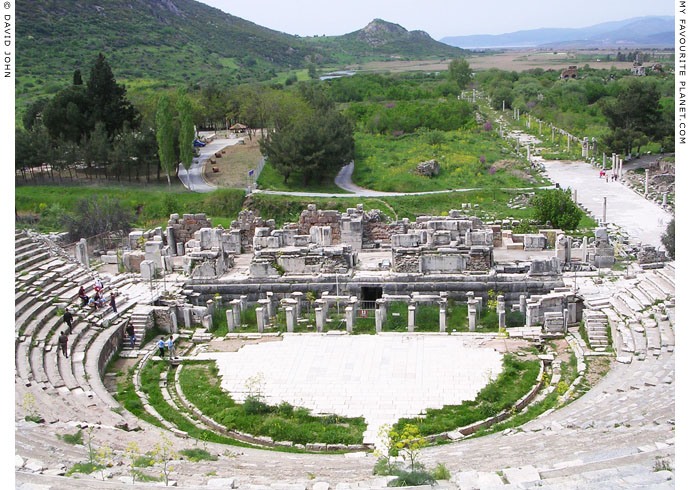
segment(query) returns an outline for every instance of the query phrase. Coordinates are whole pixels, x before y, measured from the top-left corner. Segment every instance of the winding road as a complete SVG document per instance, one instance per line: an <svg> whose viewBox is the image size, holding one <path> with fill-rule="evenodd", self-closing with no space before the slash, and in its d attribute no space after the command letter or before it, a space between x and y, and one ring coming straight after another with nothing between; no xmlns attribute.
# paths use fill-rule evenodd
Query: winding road
<svg viewBox="0 0 690 490"><path fill-rule="evenodd" d="M395 192L377 191L360 187L355 184L352 179L352 175L354 168L354 161L340 169L334 180L336 185L348 193L330 193L306 192L259 190L255 191L255 193L309 197L389 197L414 196L440 194L481 190L481 188L473 188L451 189L433 191L413 192ZM507 188L503 190L526 190L530 191L536 188L553 188L553 186L545 186L543 187L515 188Z"/></svg>
<svg viewBox="0 0 690 490"><path fill-rule="evenodd" d="M207 182L203 176L203 169L204 163L216 153L224 148L237 144L242 138L223 138L221 139L216 139L206 145L205 147L199 148L200 152L199 156L194 158L192 165L188 172L180 163L178 175L180 180L185 187L191 191L202 193L206 193L214 191L217 187Z"/></svg>

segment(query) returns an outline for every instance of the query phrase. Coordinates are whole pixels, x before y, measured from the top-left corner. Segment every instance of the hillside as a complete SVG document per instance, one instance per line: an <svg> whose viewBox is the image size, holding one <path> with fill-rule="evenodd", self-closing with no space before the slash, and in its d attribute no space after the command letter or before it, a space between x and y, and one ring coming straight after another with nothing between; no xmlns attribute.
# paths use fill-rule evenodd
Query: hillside
<svg viewBox="0 0 690 490"><path fill-rule="evenodd" d="M302 38L266 28L193 0L110 0L96 3L88 0L62 1L36 0L17 3L17 56L16 63L18 108L37 97L56 92L71 80L72 72L79 67L85 75L98 52L105 54L118 80L127 82L129 87L157 87L192 83L229 85L246 82L272 80L280 73L306 67L312 60L321 65L392 58L415 59L427 57L461 56L464 51L435 41L423 31L408 31L398 25L376 20L363 29L346 35L323 38Z"/></svg>
<svg viewBox="0 0 690 490"><path fill-rule="evenodd" d="M524 30L498 35L475 35L446 37L440 40L451 45L466 48L516 47L555 46L588 48L597 47L623 47L652 46L657 47L672 46L674 37L674 17L670 16L653 17L649 16L603 23L581 28L546 28L530 30Z"/></svg>
<svg viewBox="0 0 690 490"><path fill-rule="evenodd" d="M405 59L440 58L460 57L467 55L465 51L433 39L424 31L418 30L408 31L402 26L379 19L375 19L362 29L340 36L330 36L310 39L311 44L322 47L331 56L341 61L346 62L396 58Z"/></svg>

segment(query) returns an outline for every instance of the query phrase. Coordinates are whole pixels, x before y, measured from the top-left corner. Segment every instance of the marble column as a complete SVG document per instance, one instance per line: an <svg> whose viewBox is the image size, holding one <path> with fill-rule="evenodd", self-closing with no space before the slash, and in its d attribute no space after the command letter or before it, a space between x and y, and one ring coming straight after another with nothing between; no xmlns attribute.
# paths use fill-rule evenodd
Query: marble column
<svg viewBox="0 0 690 490"><path fill-rule="evenodd" d="M226 310L226 318L228 330L228 332L233 332L235 329L235 325L234 320L233 311L230 307L230 309Z"/></svg>
<svg viewBox="0 0 690 490"><path fill-rule="evenodd" d="M473 299L468 301L468 311L469 331L476 331L477 323L477 301Z"/></svg>
<svg viewBox="0 0 690 490"><path fill-rule="evenodd" d="M412 305L408 305L408 332L414 332L415 324L415 319L416 307Z"/></svg>
<svg viewBox="0 0 690 490"><path fill-rule="evenodd" d="M375 312L375 317L376 333L378 333L382 331L383 321L382 309L376 309Z"/></svg>
<svg viewBox="0 0 690 490"><path fill-rule="evenodd" d="M346 330L348 333L352 333L353 331L354 324L355 320L355 312L353 306L349 306L345 308L346 324Z"/></svg>
<svg viewBox="0 0 690 490"><path fill-rule="evenodd" d="M287 332L291 332L290 333L294 332L295 324L295 311L293 307L287 307L285 308L286 316L286 320Z"/></svg>
<svg viewBox="0 0 690 490"><path fill-rule="evenodd" d="M446 309L442 306L439 310L439 331L441 332L445 332L446 330Z"/></svg>
<svg viewBox="0 0 690 490"><path fill-rule="evenodd" d="M263 333L264 329L264 307L257 307L255 311L256 311L256 315L257 329L259 333Z"/></svg>
<svg viewBox="0 0 690 490"><path fill-rule="evenodd" d="M318 307L314 309L315 313L316 323L316 330L317 332L321 332L323 331L324 323L324 319L322 313L323 313L323 309L319 307Z"/></svg>

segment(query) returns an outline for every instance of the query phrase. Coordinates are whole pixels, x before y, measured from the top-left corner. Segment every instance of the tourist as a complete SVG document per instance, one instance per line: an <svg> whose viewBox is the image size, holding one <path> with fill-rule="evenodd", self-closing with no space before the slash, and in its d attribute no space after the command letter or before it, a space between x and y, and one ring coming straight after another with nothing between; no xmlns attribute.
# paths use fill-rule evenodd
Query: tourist
<svg viewBox="0 0 690 490"><path fill-rule="evenodd" d="M62 318L64 323L68 324L68 331L71 335L72 329L73 316L71 313L68 308L66 308Z"/></svg>
<svg viewBox="0 0 690 490"><path fill-rule="evenodd" d="M130 343L130 349L134 349L136 338L136 337L133 325L129 322L126 328L126 332L128 336Z"/></svg>
<svg viewBox="0 0 690 490"><path fill-rule="evenodd" d="M94 289L98 294L103 288L103 284L99 276L96 276L96 279L94 285Z"/></svg>
<svg viewBox="0 0 690 490"><path fill-rule="evenodd" d="M68 336L66 332L67 331L63 331L59 337L58 342L60 349L65 357L67 358L69 357L67 352Z"/></svg>
<svg viewBox="0 0 690 490"><path fill-rule="evenodd" d="M110 297L110 305L114 313L117 313L116 301L115 296L113 292L111 292Z"/></svg>
<svg viewBox="0 0 690 490"><path fill-rule="evenodd" d="M174 347L174 343L173 336L171 335L166 343L168 350L169 354L169 358L172 362L172 360L175 356Z"/></svg>
<svg viewBox="0 0 690 490"><path fill-rule="evenodd" d="M159 355L162 360L164 357L165 346L165 342L163 339L163 337L161 337L158 342Z"/></svg>
<svg viewBox="0 0 690 490"><path fill-rule="evenodd" d="M89 300L88 296L86 294L85 290L83 286L81 286L78 295L79 297L82 301L82 307L86 306L88 304Z"/></svg>

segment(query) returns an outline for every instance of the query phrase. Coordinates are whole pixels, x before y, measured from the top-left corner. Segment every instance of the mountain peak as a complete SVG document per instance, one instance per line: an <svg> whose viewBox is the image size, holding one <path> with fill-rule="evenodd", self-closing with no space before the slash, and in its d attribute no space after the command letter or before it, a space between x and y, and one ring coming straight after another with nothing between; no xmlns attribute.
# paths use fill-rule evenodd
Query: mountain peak
<svg viewBox="0 0 690 490"><path fill-rule="evenodd" d="M360 31L369 34L381 33L402 34L407 34L408 32L405 28L397 24L392 23L379 18L375 18Z"/></svg>

